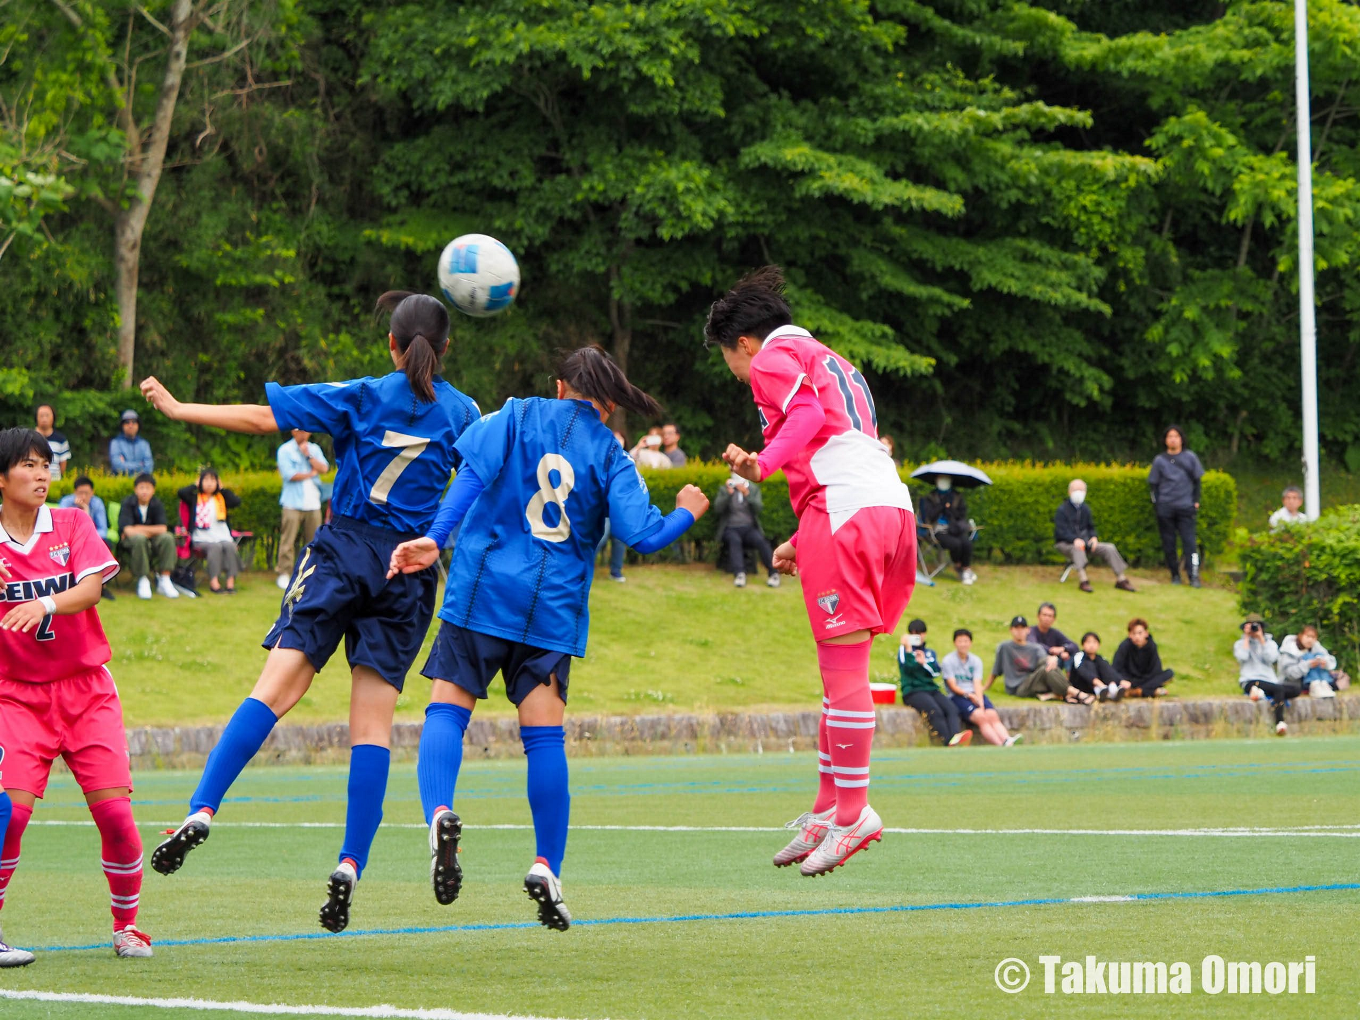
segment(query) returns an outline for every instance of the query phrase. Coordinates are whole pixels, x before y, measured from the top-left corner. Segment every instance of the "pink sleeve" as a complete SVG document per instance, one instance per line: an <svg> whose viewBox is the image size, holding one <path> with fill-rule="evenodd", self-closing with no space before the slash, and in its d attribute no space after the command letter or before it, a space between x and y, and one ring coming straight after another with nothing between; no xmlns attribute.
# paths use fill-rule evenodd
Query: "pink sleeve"
<svg viewBox="0 0 1360 1020"><path fill-rule="evenodd" d="M792 396L784 411L784 419L776 436L759 455L758 462L762 481L784 466L792 457L809 444L825 424L825 410L813 394L805 388L800 387Z"/></svg>
<svg viewBox="0 0 1360 1020"><path fill-rule="evenodd" d="M804 386L807 380L806 374L796 358L788 351L763 349L752 363L750 380L754 397L768 421L776 422L786 414L793 398Z"/></svg>
<svg viewBox="0 0 1360 1020"><path fill-rule="evenodd" d="M77 512L74 517L69 540L69 561L67 565L77 584L92 573L101 573L105 582L119 572L118 563L100 537L89 515L83 512Z"/></svg>

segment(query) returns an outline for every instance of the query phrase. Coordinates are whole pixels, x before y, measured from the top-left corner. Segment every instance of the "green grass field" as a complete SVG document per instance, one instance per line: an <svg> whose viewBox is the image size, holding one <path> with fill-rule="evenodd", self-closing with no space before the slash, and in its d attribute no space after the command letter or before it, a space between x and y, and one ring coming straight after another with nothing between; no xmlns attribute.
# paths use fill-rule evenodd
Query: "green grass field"
<svg viewBox="0 0 1360 1020"><path fill-rule="evenodd" d="M9 940L41 952L34 966L0 973L0 996L22 990L347 1008L376 1006L514 1016L665 1020L669 1018L1133 1017L1353 1018L1360 988L1354 963L1360 893L1360 737L1320 739L986 749L963 754L937 749L884 752L876 757L872 800L889 827L902 829L828 878L810 880L768 863L787 835L779 826L806 806L814 785L814 759L807 754L587 760L573 763L573 830L564 871L566 900L579 921L567 934L541 930L519 885L534 853L520 761L469 761L455 807L465 819L463 895L451 908L434 903L412 768L394 768L383 826L344 936L325 935L315 919L341 837L345 779L339 768L247 769L225 804L211 838L173 878L147 872L140 923L158 942L152 961L117 961L108 947L107 891L98 868L98 841L68 776L57 777L28 834L2 917ZM1103 960L1191 962L1194 991L1178 996L1046 995L1038 958L1048 953L1081 960L1089 953ZM1200 962L1207 954L1260 963L1317 960L1315 994L1209 995L1200 989ZM181 817L195 774L159 771L140 775L134 801L149 847L156 829ZM165 1018L184 1010L0 999L6 1020L44 1017ZM995 987L994 969L1011 956L1029 964L1034 983L1013 997Z"/></svg>
<svg viewBox="0 0 1360 1020"><path fill-rule="evenodd" d="M592 623L588 656L571 670L570 711L631 713L673 710L700 711L815 704L822 694L808 623L796 580L770 591L758 580L745 590L735 590L728 575L698 565L629 567L626 585L597 580L591 598ZM1053 600L1059 608L1058 626L1075 639L1087 628L1100 632L1110 657L1133 614L1149 619L1166 663L1179 674L1171 689L1175 695L1238 695L1231 645L1239 625L1234 594L1222 588L1172 587L1158 573L1135 574L1136 595L1114 591L1108 571L1095 571L1096 591L1089 595L1057 582L1058 568L978 566L981 582L969 588L942 578L933 589L919 585L904 621L918 615L930 624L932 644L947 652L954 627L967 626L976 633L976 648L987 667L1012 615L1024 612L1032 621L1040 601ZM188 725L224 721L251 689L266 655L259 644L278 612L279 594L271 576L255 574L243 579L241 595L141 602L126 588L99 607L115 653L111 667L120 687L128 725ZM341 651L289 718L293 723L346 719L349 679ZM418 719L427 701L428 683L419 675L423 654L398 705L399 718ZM885 679L896 677L896 641L878 640L873 669ZM507 702L494 694L486 708L506 712ZM993 700L1006 700L997 684Z"/></svg>

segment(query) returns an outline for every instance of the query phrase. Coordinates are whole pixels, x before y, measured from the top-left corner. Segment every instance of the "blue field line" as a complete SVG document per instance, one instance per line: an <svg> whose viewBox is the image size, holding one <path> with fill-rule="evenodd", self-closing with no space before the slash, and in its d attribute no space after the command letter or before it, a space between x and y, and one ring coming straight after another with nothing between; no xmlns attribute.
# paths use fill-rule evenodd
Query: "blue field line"
<svg viewBox="0 0 1360 1020"><path fill-rule="evenodd" d="M1041 897L1016 900L828 908L817 908L641 917L622 917L573 920L573 926L641 925L776 919L798 917L821 917L987 909L1058 905L1098 905L1108 903L1163 901L1360 890L1360 883L1333 883L1327 884L1220 890L1134 893L1115 896L1083 897ZM495 931L538 928L538 922L500 922L428 927L409 927L355 930L336 934L320 932L157 940L156 947L172 947L302 941L358 937ZM107 941L94 944L30 947L35 952L70 952L108 950Z"/></svg>

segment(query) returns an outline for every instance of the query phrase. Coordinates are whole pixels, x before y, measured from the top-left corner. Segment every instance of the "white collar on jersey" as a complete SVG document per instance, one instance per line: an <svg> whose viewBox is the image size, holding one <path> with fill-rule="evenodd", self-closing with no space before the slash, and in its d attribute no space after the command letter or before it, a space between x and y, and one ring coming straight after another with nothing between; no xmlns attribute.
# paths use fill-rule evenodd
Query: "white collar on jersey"
<svg viewBox="0 0 1360 1020"><path fill-rule="evenodd" d="M39 535L49 533L53 530L53 521L50 507L43 505L39 509L36 524L32 535L26 544L21 545L8 535L1 524L0 527L0 542L7 543L13 545L25 554L29 553L36 543Z"/></svg>
<svg viewBox="0 0 1360 1020"><path fill-rule="evenodd" d="M786 324L778 327L773 330L768 334L763 342L767 343L777 339L781 339L785 337L796 337L812 339L813 335L805 329L791 324Z"/></svg>

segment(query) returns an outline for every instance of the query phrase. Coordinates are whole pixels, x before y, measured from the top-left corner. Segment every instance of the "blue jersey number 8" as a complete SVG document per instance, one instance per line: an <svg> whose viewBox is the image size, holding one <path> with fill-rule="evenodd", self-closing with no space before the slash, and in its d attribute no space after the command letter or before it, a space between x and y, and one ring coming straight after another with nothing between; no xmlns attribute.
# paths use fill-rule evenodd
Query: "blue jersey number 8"
<svg viewBox="0 0 1360 1020"><path fill-rule="evenodd" d="M534 537L555 543L565 542L571 535L571 523L567 513L565 503L574 486L574 470L568 460L559 454L547 453L540 459L536 473L539 490L531 499L526 508L526 516ZM549 526L545 519L545 509L550 502L558 507L560 519L557 525ZM559 485L551 485L551 473L555 469L559 475Z"/></svg>

